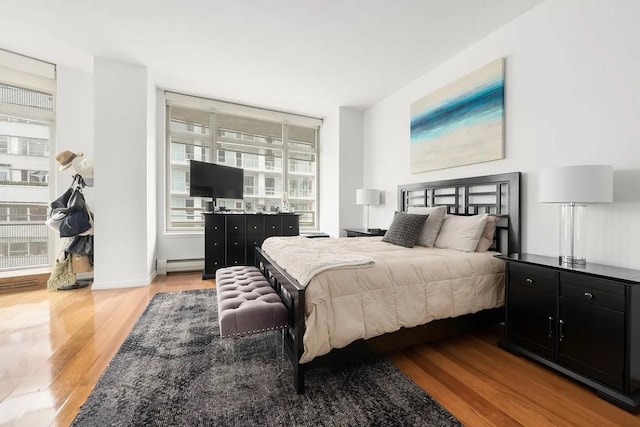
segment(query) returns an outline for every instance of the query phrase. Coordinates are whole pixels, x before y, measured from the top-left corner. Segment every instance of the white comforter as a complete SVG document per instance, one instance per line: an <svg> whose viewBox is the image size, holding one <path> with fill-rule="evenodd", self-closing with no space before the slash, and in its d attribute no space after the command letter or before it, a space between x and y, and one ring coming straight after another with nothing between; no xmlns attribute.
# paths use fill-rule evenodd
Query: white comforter
<svg viewBox="0 0 640 427"><path fill-rule="evenodd" d="M334 248L373 258L374 266L364 268L347 268L325 270L315 275L306 287L306 329L304 337L304 352L300 363L307 362L336 348L341 348L360 338L367 339L406 327L413 327L438 319L458 316L504 305L503 266L502 261L493 257L494 252L468 253L453 250L426 248L418 246L409 249L382 242L380 238L362 237L361 238L313 239L327 250ZM277 263L289 272L300 268L289 265L286 260ZM262 247L269 256L278 256L269 252L269 244ZM292 245L297 238L291 238Z"/></svg>

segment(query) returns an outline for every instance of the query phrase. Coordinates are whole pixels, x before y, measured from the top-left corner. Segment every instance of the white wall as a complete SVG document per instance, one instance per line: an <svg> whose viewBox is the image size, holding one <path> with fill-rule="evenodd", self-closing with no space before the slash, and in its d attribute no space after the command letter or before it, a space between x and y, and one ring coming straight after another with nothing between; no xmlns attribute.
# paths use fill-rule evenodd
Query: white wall
<svg viewBox="0 0 640 427"><path fill-rule="evenodd" d="M147 257L146 261L147 275L150 283L156 272L157 238L158 217L156 209L159 188L157 180L157 171L156 164L158 147L158 143L156 131L157 125L157 116L156 112L157 98L157 88L151 79L148 79L147 86L147 107L146 152L146 186L146 210L147 214L146 233Z"/></svg>
<svg viewBox="0 0 640 427"><path fill-rule="evenodd" d="M154 186L147 182L149 177L147 128L148 88L147 70L144 66L98 57L94 58L95 143L95 241L94 245L95 259L93 289L148 285L152 277L149 268L148 241L155 238L148 235L148 221L155 222L155 210L148 210L148 202L155 200L146 193Z"/></svg>
<svg viewBox="0 0 640 427"><path fill-rule="evenodd" d="M340 112L338 108L323 118L323 123L321 133L319 151L319 199L319 229L324 232L335 237L339 235L340 226L339 207L340 177L339 163L340 157L340 143L339 132Z"/></svg>
<svg viewBox="0 0 640 427"><path fill-rule="evenodd" d="M339 150L340 154L339 163L339 172L340 181L339 192L339 223L341 235L347 235L342 229L346 227L364 227L363 206L356 205L356 189L362 188L363 180L363 112L351 108L340 107L339 138Z"/></svg>
<svg viewBox="0 0 640 427"><path fill-rule="evenodd" d="M515 171L523 171L522 200L523 251L554 256L558 254L558 206L537 202L537 172L545 167L581 164L610 164L614 166L614 203L609 205L590 205L586 211L589 230L587 261L640 269L640 249L632 243L640 240L640 195L637 190L640 179L640 134L637 123L640 112L640 58L639 52L640 28L636 21L640 13L640 2L633 0L602 1L598 0L549 0L459 54L378 103L364 113L364 182L367 187L384 189L387 202L384 206L372 209L372 224L389 225L395 206L397 184L401 184ZM506 57L506 156L504 160L417 174L409 173L409 107L412 102L501 56Z"/></svg>

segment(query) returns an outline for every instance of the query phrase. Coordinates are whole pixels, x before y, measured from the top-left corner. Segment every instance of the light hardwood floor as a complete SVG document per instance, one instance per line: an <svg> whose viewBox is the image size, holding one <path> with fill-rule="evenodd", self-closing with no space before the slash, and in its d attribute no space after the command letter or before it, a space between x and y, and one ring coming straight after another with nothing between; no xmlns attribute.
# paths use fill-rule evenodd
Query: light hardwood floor
<svg viewBox="0 0 640 427"><path fill-rule="evenodd" d="M155 293L215 287L214 281L202 281L198 272L158 277L150 287L101 291L92 291L88 288L69 291L48 292L44 289L0 292L0 425L33 426L68 426L152 297ZM467 426L543 426L547 425L576 426L640 426L640 416L634 416L600 399L591 390L525 359L514 356L498 348L495 344L501 333L500 327L472 336L462 336L389 354L390 359L415 382L438 401Z"/></svg>

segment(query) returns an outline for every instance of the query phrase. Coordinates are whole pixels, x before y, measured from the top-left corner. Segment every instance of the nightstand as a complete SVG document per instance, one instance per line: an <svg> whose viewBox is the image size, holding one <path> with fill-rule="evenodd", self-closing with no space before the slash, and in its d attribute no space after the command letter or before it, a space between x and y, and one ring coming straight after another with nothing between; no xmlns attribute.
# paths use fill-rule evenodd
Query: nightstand
<svg viewBox="0 0 640 427"><path fill-rule="evenodd" d="M328 238L331 236L327 234L322 232L302 232L301 235L308 238Z"/></svg>
<svg viewBox="0 0 640 427"><path fill-rule="evenodd" d="M375 229L365 229L354 228L350 229L342 229L347 233L347 237L366 237L379 236L383 236L387 230Z"/></svg>
<svg viewBox="0 0 640 427"><path fill-rule="evenodd" d="M508 256L496 256L506 262L505 336L498 344L506 350L526 356L595 389L599 396L631 412L637 412L640 408L640 271L590 263L581 268L559 265L558 258L528 254L516 254Z"/></svg>

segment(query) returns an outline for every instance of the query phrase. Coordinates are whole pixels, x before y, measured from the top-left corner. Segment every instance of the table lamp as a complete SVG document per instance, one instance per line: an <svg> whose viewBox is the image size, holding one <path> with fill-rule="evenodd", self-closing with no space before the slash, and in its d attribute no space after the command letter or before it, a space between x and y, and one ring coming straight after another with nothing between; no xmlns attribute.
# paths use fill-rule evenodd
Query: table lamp
<svg viewBox="0 0 640 427"><path fill-rule="evenodd" d="M378 205L380 202L380 191L373 189L356 189L356 205L364 205L366 210L366 218L365 229L369 232L369 205Z"/></svg>
<svg viewBox="0 0 640 427"><path fill-rule="evenodd" d="M584 217L587 204L596 203L611 203L613 199L613 167L606 165L580 165L554 168L540 171L539 180L539 202L546 203L560 203L560 251L559 260L562 265L581 267L586 265L586 225Z"/></svg>

